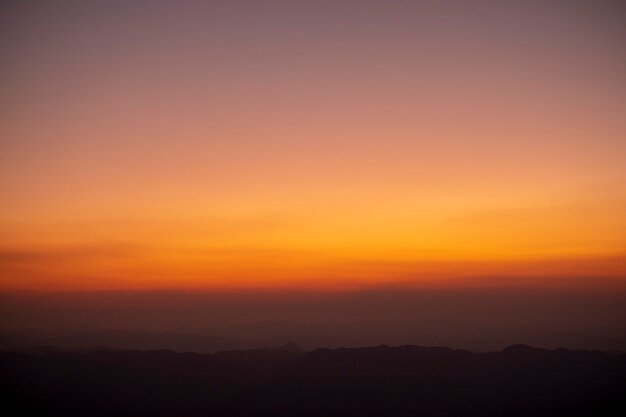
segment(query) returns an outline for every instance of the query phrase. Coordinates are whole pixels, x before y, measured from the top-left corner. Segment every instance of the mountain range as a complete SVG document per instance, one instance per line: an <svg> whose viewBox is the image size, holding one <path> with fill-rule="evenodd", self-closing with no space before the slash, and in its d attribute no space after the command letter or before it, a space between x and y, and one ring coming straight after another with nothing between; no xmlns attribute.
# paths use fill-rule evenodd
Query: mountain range
<svg viewBox="0 0 626 417"><path fill-rule="evenodd" d="M626 415L626 354L618 352L586 351L561 349L547 350L517 344L496 352L476 353L457 349L413 346L319 349L307 352L291 342L279 348L227 351L210 354L179 353L168 350L141 351L119 350L62 351L37 353L4 351L0 353L0 366L4 376L1 383L7 409L19 410L19 415L76 416L327 416L488 416Z"/></svg>

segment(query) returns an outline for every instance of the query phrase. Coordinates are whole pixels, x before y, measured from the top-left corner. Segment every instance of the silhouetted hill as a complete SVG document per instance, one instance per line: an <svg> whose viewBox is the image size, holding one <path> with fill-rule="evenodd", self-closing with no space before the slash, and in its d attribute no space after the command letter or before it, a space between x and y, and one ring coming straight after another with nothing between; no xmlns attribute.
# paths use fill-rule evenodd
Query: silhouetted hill
<svg viewBox="0 0 626 417"><path fill-rule="evenodd" d="M281 346L276 347L270 349L276 351L297 352L302 352L304 351L299 345L292 341L288 341L288 342Z"/></svg>
<svg viewBox="0 0 626 417"><path fill-rule="evenodd" d="M3 372L2 389L8 400L7 408L21 410L23 414L70 416L247 416L251 415L292 416L410 416L488 416L625 415L624 394L626 386L626 354L592 351L548 350L519 345L509 347L500 352L478 353L440 347L430 348L415 346L321 349L308 353L299 351L287 344L288 349L267 349L222 352L214 354L177 353L170 351L121 351L29 353L0 352L0 363Z"/></svg>

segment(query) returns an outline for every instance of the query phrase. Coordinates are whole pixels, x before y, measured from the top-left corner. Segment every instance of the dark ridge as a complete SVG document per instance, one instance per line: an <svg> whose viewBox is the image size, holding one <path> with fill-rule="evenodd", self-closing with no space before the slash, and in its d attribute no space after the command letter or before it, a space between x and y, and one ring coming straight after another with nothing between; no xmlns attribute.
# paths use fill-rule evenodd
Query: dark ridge
<svg viewBox="0 0 626 417"><path fill-rule="evenodd" d="M524 345L513 345L500 352L478 353L441 347L400 346L392 347L384 345L366 348L318 349L308 353L295 349L295 344L289 343L280 348L218 352L213 354L179 353L169 350L138 351L126 350L108 350L73 352L0 352L0 365L3 375L0 386L5 394L7 408L21 410L24 415L71 416L244 416L382 416L407 416L418 415L441 416L540 416L625 415L626 354L615 352L552 350L534 348Z"/></svg>
<svg viewBox="0 0 626 417"><path fill-rule="evenodd" d="M304 351L299 345L292 341L288 341L286 344L281 347L280 347L276 350L279 350L291 352L302 352Z"/></svg>
<svg viewBox="0 0 626 417"><path fill-rule="evenodd" d="M531 352L538 349L532 347L525 344L516 344L507 347L502 351L505 353L518 353L523 354Z"/></svg>

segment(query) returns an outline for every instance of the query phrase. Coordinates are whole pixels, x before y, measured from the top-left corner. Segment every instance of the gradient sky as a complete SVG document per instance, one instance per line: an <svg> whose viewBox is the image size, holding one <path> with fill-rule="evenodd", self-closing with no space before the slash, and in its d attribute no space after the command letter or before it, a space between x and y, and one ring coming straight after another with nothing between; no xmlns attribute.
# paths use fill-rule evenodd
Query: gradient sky
<svg viewBox="0 0 626 417"><path fill-rule="evenodd" d="M48 290L301 288L332 289L379 286L578 286L622 286L626 272L626 8L612 1L63 1L2 1L0 28L0 290Z"/></svg>

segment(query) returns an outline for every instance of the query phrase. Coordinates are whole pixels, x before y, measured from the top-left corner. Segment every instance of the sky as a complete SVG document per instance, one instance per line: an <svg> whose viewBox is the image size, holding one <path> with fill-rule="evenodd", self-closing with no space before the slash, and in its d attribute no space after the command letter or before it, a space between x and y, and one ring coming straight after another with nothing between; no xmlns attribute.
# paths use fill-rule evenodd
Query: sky
<svg viewBox="0 0 626 417"><path fill-rule="evenodd" d="M626 8L617 1L123 1L32 1L2 1L0 12L0 291L233 291L254 290L327 292L379 288L624 288L626 268Z"/></svg>

